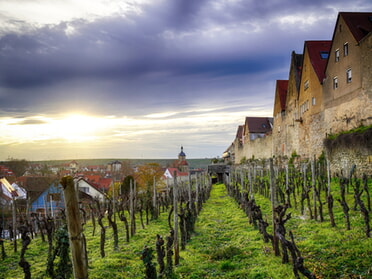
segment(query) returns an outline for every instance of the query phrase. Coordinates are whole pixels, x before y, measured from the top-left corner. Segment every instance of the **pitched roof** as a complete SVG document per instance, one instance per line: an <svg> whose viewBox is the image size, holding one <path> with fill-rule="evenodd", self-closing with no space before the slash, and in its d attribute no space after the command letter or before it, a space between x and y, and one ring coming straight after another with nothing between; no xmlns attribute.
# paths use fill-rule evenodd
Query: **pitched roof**
<svg viewBox="0 0 372 279"><path fill-rule="evenodd" d="M244 125L239 125L237 130L236 137L236 138L241 139L242 139L243 135L244 127Z"/></svg>
<svg viewBox="0 0 372 279"><path fill-rule="evenodd" d="M284 111L286 108L286 100L288 89L288 80L277 80L276 82L276 86L280 103L281 111Z"/></svg>
<svg viewBox="0 0 372 279"><path fill-rule="evenodd" d="M167 168L163 176L166 178L173 178L174 172L176 172L176 176L179 177L184 176L188 176L188 172L181 172L176 168Z"/></svg>
<svg viewBox="0 0 372 279"><path fill-rule="evenodd" d="M272 126L273 118L267 117L246 117L245 123L245 127L247 127L249 133L266 133L271 131L272 130Z"/></svg>
<svg viewBox="0 0 372 279"><path fill-rule="evenodd" d="M53 181L55 179L50 177L32 176L24 176L17 178L17 184L19 185L27 191L27 194L31 201L33 201L43 193L50 185Z"/></svg>
<svg viewBox="0 0 372 279"><path fill-rule="evenodd" d="M297 93L299 93L301 77L303 61L303 54L297 54L293 51L292 50L291 61L291 69L293 69L295 82L297 91ZM289 78L291 78L290 76Z"/></svg>
<svg viewBox="0 0 372 279"><path fill-rule="evenodd" d="M325 77L325 69L327 64L329 51L330 51L332 43L332 41L328 40L326 41L305 41L304 46L304 52L305 54L305 49L307 49L312 66L314 70L317 75L319 82L322 83ZM327 54L326 56L322 56L322 54Z"/></svg>
<svg viewBox="0 0 372 279"><path fill-rule="evenodd" d="M109 190L111 183L112 185L113 179L111 178L101 178L99 182L100 188L105 190Z"/></svg>
<svg viewBox="0 0 372 279"><path fill-rule="evenodd" d="M3 178L0 178L0 185L1 189L0 193L1 195L0 197L4 199L4 198L10 200L13 196L17 196L17 193L13 187L8 181L5 177L1 177Z"/></svg>
<svg viewBox="0 0 372 279"><path fill-rule="evenodd" d="M339 14L344 20L354 37L357 42L360 42L368 33L372 32L372 12L340 12Z"/></svg>

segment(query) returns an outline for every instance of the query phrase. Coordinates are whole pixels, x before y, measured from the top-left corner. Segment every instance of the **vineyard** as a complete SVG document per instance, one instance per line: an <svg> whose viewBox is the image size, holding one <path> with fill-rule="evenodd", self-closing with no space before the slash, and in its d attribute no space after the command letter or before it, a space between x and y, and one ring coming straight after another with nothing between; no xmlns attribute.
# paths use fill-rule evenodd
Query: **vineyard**
<svg viewBox="0 0 372 279"><path fill-rule="evenodd" d="M326 163L314 162L299 165L273 166L272 160L260 166L256 162L232 168L229 174L225 174L224 183L210 184L211 179L206 175L187 183L176 183L162 192L153 189L145 193L136 192L135 184L131 184L130 192L125 195L79 208L76 227L82 230L76 234L71 232L72 213L67 210L57 219L46 217L34 221L39 225L35 228L29 225L26 216L18 216L18 231L21 236L18 240L1 239L0 278L74 278L99 278L372 278L372 241L370 235L370 224L372 180L367 176L356 177L353 168L347 175L335 174L331 177ZM76 276L77 268L74 264L80 255L82 262L78 268L86 268L84 277ZM77 246L83 249L73 258ZM70 239L66 228L70 227ZM63 185L69 184L68 178Z"/></svg>

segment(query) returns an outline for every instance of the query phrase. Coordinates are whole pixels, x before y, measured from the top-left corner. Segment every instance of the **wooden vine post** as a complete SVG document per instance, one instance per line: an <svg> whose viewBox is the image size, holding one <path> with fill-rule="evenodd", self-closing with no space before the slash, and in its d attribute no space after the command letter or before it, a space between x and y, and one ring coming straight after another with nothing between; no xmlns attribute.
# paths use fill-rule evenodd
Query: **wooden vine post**
<svg viewBox="0 0 372 279"><path fill-rule="evenodd" d="M17 250L17 231L16 214L16 201L14 196L12 192L12 223L13 237L13 241L14 251L16 254Z"/></svg>
<svg viewBox="0 0 372 279"><path fill-rule="evenodd" d="M135 182L133 183L131 179L130 181L130 220L131 232L131 236L134 236L136 232L135 215L135 197L136 187Z"/></svg>
<svg viewBox="0 0 372 279"><path fill-rule="evenodd" d="M199 180L200 176L198 172L196 175L195 193L195 197L196 211L197 215L199 212Z"/></svg>
<svg viewBox="0 0 372 279"><path fill-rule="evenodd" d="M270 164L270 190L271 198L272 212L272 216L273 236L273 248L275 252L275 255L278 256L280 255L278 241L278 237L277 237L275 232L276 230L275 213L276 201L276 191L275 187L274 174L273 160L271 157L269 162Z"/></svg>
<svg viewBox="0 0 372 279"><path fill-rule="evenodd" d="M74 277L76 279L84 279L88 278L88 265L85 238L80 218L80 211L78 201L78 195L77 190L74 186L74 179L70 176L66 176L62 178L61 183L64 193L64 197L66 209L66 215L69 234L69 238L72 257Z"/></svg>
<svg viewBox="0 0 372 279"><path fill-rule="evenodd" d="M192 201L192 181L190 171L188 174L188 194L189 206L190 210L192 206L191 207Z"/></svg>
<svg viewBox="0 0 372 279"><path fill-rule="evenodd" d="M173 196L174 220L174 257L175 265L177 266L179 263L179 250L178 231L178 226L179 228L178 219L178 194L177 175L175 170L173 174L174 178L173 191Z"/></svg>
<svg viewBox="0 0 372 279"><path fill-rule="evenodd" d="M317 220L317 204L316 200L317 196L316 183L315 164L315 157L311 162L312 181L313 195L313 201L314 215L314 219Z"/></svg>
<svg viewBox="0 0 372 279"><path fill-rule="evenodd" d="M153 202L154 213L153 215L154 219L157 219L159 215L160 211L159 209L158 211L157 198L157 193L156 182L156 178L154 175L153 180L153 199L152 203Z"/></svg>

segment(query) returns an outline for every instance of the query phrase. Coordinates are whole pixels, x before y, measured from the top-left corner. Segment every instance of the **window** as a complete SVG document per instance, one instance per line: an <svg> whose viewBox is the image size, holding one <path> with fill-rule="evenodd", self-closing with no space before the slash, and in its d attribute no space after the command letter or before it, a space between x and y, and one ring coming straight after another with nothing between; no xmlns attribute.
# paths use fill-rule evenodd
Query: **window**
<svg viewBox="0 0 372 279"><path fill-rule="evenodd" d="M333 89L337 89L338 87L338 77L334 77L333 80Z"/></svg>
<svg viewBox="0 0 372 279"><path fill-rule="evenodd" d="M89 187L79 187L79 189L80 191L85 193L89 193Z"/></svg>
<svg viewBox="0 0 372 279"><path fill-rule="evenodd" d="M347 83L350 83L352 80L352 70L351 69L347 69L346 71L346 75Z"/></svg>
<svg viewBox="0 0 372 279"><path fill-rule="evenodd" d="M313 106L316 105L316 98L314 97L312 97L312 104Z"/></svg>
<svg viewBox="0 0 372 279"><path fill-rule="evenodd" d="M304 83L304 90L307 90L309 87L309 80L306 80Z"/></svg>
<svg viewBox="0 0 372 279"><path fill-rule="evenodd" d="M323 51L320 52L321 59L327 59L329 55L329 52Z"/></svg>
<svg viewBox="0 0 372 279"><path fill-rule="evenodd" d="M348 56L348 51L349 53L348 47L348 43L345 43L343 48L344 52L344 56Z"/></svg>
<svg viewBox="0 0 372 279"><path fill-rule="evenodd" d="M308 100L304 102L300 107L300 116L302 116L305 112L309 110L309 102Z"/></svg>
<svg viewBox="0 0 372 279"><path fill-rule="evenodd" d="M339 54L339 50L338 48L335 52L335 62L338 62L340 58Z"/></svg>

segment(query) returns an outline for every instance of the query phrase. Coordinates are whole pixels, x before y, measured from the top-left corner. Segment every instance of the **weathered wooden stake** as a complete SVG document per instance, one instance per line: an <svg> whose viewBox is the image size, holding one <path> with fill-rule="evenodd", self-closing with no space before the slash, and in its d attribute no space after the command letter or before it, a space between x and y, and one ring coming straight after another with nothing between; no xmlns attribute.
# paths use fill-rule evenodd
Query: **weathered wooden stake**
<svg viewBox="0 0 372 279"><path fill-rule="evenodd" d="M191 175L189 171L188 178L188 195L189 203L189 207L191 210L192 198L192 184Z"/></svg>
<svg viewBox="0 0 372 279"><path fill-rule="evenodd" d="M157 219L159 215L160 211L159 209L158 211L157 198L156 182L156 178L154 175L153 180L153 201L154 219Z"/></svg>
<svg viewBox="0 0 372 279"><path fill-rule="evenodd" d="M328 180L327 178L328 182L328 193L326 194L330 195L331 193L331 182L330 167L330 162L331 161L327 160L327 176Z"/></svg>
<svg viewBox="0 0 372 279"><path fill-rule="evenodd" d="M64 193L64 197L66 208L66 213L70 244L73 265L74 279L84 279L88 278L88 268L86 248L85 237L84 235L80 218L80 213L77 195L73 179L71 176L62 177L61 184L63 187Z"/></svg>
<svg viewBox="0 0 372 279"><path fill-rule="evenodd" d="M134 236L135 234L136 229L135 222L135 203L134 198L135 200L135 185L133 185L133 181L131 179L130 182L130 220L131 232L131 236Z"/></svg>
<svg viewBox="0 0 372 279"><path fill-rule="evenodd" d="M174 175L173 194L173 198L174 198L173 202L174 214L174 257L175 265L178 265L179 263L179 248L178 233L178 229L179 225L178 224L178 194L177 175L175 170L173 174Z"/></svg>
<svg viewBox="0 0 372 279"><path fill-rule="evenodd" d="M271 157L269 162L270 164L270 190L271 196L272 212L272 216L273 236L273 248L275 252L275 255L278 256L280 255L278 242L278 238L275 233L276 229L275 215L276 199L276 191L275 187L274 174L273 160Z"/></svg>
<svg viewBox="0 0 372 279"><path fill-rule="evenodd" d="M16 215L16 201L12 193L12 221L13 237L13 241L14 251L16 254L17 250L17 232Z"/></svg>
<svg viewBox="0 0 372 279"><path fill-rule="evenodd" d="M196 212L198 215L199 211L199 180L200 176L198 172L197 174L196 179L196 186L195 184L196 190L195 188L196 192L195 194Z"/></svg>
<svg viewBox="0 0 372 279"><path fill-rule="evenodd" d="M314 216L314 219L317 220L317 204L316 200L317 198L316 187L315 170L315 157L311 162L312 179L313 197Z"/></svg>

